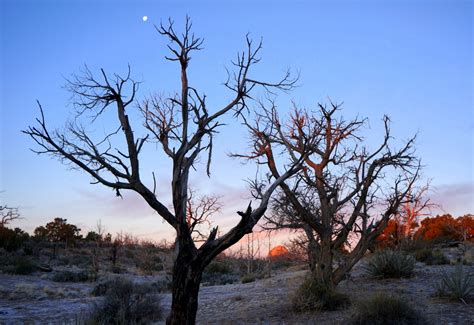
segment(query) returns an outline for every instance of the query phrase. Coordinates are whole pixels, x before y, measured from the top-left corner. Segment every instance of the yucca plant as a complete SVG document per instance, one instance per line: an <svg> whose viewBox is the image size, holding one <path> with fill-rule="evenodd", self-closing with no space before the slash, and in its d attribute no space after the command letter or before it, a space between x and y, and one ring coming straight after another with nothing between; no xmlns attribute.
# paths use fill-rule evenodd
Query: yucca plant
<svg viewBox="0 0 474 325"><path fill-rule="evenodd" d="M473 296L474 292L474 274L471 273L463 269L462 265L457 265L454 271L450 273L443 272L443 275L440 282L436 285L436 295L442 297L458 300L464 303Z"/></svg>
<svg viewBox="0 0 474 325"><path fill-rule="evenodd" d="M369 262L365 267L366 273L373 277L382 278L392 278L411 277L415 266L415 260L411 255L407 255L400 251L384 250L386 251L379 251L374 254Z"/></svg>

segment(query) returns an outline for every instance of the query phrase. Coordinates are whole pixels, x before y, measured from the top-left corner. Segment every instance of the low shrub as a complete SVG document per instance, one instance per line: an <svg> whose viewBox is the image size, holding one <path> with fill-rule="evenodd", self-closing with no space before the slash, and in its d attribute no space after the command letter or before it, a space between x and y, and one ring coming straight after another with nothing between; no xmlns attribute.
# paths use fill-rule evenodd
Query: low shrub
<svg viewBox="0 0 474 325"><path fill-rule="evenodd" d="M9 260L9 265L4 266L4 271L7 273L21 275L27 275L31 274L37 270L37 265L33 262L31 258L24 256L17 256L15 257L14 257Z"/></svg>
<svg viewBox="0 0 474 325"><path fill-rule="evenodd" d="M115 274L119 274L126 273L127 269L117 264L115 265L111 265L110 269L110 273L111 272Z"/></svg>
<svg viewBox="0 0 474 325"><path fill-rule="evenodd" d="M457 265L454 271L450 273L443 272L443 275L440 282L436 285L436 296L443 297L464 302L471 299L474 294L474 274L468 272L463 269L462 265Z"/></svg>
<svg viewBox="0 0 474 325"><path fill-rule="evenodd" d="M211 263L205 268L205 272L207 273L211 273L216 274L216 273L221 274L229 274L233 273L233 271L230 265L227 263L216 261L215 261Z"/></svg>
<svg viewBox="0 0 474 325"><path fill-rule="evenodd" d="M240 279L241 283L246 284L244 283L249 283L254 282L257 278L255 274L247 274L243 275Z"/></svg>
<svg viewBox="0 0 474 325"><path fill-rule="evenodd" d="M129 280L122 278L116 278L111 286L106 291L104 299L101 303L96 305L88 322L88 323L111 324L147 324L159 320L162 316L163 312L160 303L159 297L155 295L147 295L137 291L134 284Z"/></svg>
<svg viewBox="0 0 474 325"><path fill-rule="evenodd" d="M338 292L313 278L307 278L297 290L293 297L292 302L293 310L297 312L316 311L336 310L349 306L350 302L349 298L345 295Z"/></svg>
<svg viewBox="0 0 474 325"><path fill-rule="evenodd" d="M415 259L420 262L425 262L432 257L433 254L432 249L427 248L423 248L423 249L416 250L413 255L414 255Z"/></svg>
<svg viewBox="0 0 474 325"><path fill-rule="evenodd" d="M426 324L426 320L422 317L420 313L411 306L405 299L383 293L377 293L366 299L360 301L355 304L352 319L352 324L382 325L395 324L399 325L406 324Z"/></svg>
<svg viewBox="0 0 474 325"><path fill-rule="evenodd" d="M85 271L79 271L75 272L71 271L63 271L55 273L52 277L52 281L57 282L84 282L89 280L90 279L89 272Z"/></svg>
<svg viewBox="0 0 474 325"><path fill-rule="evenodd" d="M166 292L171 290L172 288L172 282L171 278L165 277L167 278L161 278L145 285L148 287L148 291L144 290L150 293L162 292Z"/></svg>
<svg viewBox="0 0 474 325"><path fill-rule="evenodd" d="M238 282L239 279L237 275L233 274L210 273L205 272L204 272L202 276L202 281L203 286L208 286L223 285L230 284Z"/></svg>
<svg viewBox="0 0 474 325"><path fill-rule="evenodd" d="M169 291L172 285L171 279L167 278L163 278L152 282L146 282L138 284L134 284L134 292L142 294L155 293L159 293ZM106 295L107 291L117 284L117 282L125 281L119 277L115 277L102 280L97 283L91 292L91 295L96 296L102 296Z"/></svg>
<svg viewBox="0 0 474 325"><path fill-rule="evenodd" d="M0 248L4 248L5 250L10 252L15 251L19 249L24 246L24 244L28 241L29 237L28 233L25 232L19 228L12 229L5 227L0 227Z"/></svg>
<svg viewBox="0 0 474 325"><path fill-rule="evenodd" d="M139 260L137 264L138 267L141 272L146 275L151 275L155 272L158 272L163 270L164 268L162 259L157 255L153 253L148 252L144 254L143 254Z"/></svg>
<svg viewBox="0 0 474 325"><path fill-rule="evenodd" d="M13 291L9 292L8 297L11 300L21 300L26 299L30 300L37 299L40 297L38 290L39 287L37 285L29 283L16 283Z"/></svg>
<svg viewBox="0 0 474 325"><path fill-rule="evenodd" d="M442 265L449 264L449 259L445 256L441 250L437 249L432 252L432 256L425 262L427 265Z"/></svg>
<svg viewBox="0 0 474 325"><path fill-rule="evenodd" d="M124 250L124 254L126 258L131 259L133 259L135 255L135 252L130 248L128 248Z"/></svg>
<svg viewBox="0 0 474 325"><path fill-rule="evenodd" d="M415 260L412 256L403 254L405 253L398 251L385 250L383 251L376 252L366 266L364 267L367 274L374 277L381 278L392 278L411 277L413 273L415 265Z"/></svg>
<svg viewBox="0 0 474 325"><path fill-rule="evenodd" d="M415 251L414 256L417 261L422 262L423 262L428 265L440 265L449 264L449 259L445 256L441 250L437 249L434 250L427 248L423 249L422 249Z"/></svg>

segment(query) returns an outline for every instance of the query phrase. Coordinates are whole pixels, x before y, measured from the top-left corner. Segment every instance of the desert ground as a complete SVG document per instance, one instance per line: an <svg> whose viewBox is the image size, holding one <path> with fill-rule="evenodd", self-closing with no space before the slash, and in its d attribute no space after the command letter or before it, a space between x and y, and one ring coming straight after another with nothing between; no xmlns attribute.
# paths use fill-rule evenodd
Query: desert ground
<svg viewBox="0 0 474 325"><path fill-rule="evenodd" d="M204 282L200 292L197 324L346 324L352 319L353 307L335 311L304 313L293 312L291 304L292 295L308 273L305 263L282 268L272 272L270 277L259 279L249 283L234 283L223 285L210 285ZM103 298L90 295L97 283L91 282L63 282L51 281L55 272L37 272L30 275L22 275L0 274L0 324L80 324L85 323L91 308ZM339 291L348 295L353 303L376 292L382 291L401 296L424 315L429 324L474 324L474 304L452 301L435 297L435 285L445 273L453 271L456 266L452 264L440 265L428 265L417 261L413 277L397 279L375 279L366 275L363 268L369 257L366 257L357 264L350 277L338 286ZM164 316L168 312L171 302L171 294L159 284L170 278L164 270L151 275L129 274L109 274L108 277L127 277L135 283L145 285L156 284L156 290L150 290L150 294L159 296ZM459 248L446 248L442 251L453 262L460 255ZM474 265L463 265L464 270L474 273ZM472 254L472 246L467 254ZM156 324L165 323L163 319Z"/></svg>

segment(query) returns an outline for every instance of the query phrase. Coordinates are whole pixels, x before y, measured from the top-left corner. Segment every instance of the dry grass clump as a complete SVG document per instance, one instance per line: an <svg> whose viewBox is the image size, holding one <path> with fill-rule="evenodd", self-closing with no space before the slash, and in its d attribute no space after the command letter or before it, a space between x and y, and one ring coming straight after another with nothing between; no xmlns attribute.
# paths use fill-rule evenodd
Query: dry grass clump
<svg viewBox="0 0 474 325"><path fill-rule="evenodd" d="M301 285L293 296L292 302L293 310L297 312L317 311L336 310L346 307L351 304L349 298L345 295L338 292L313 278L307 278Z"/></svg>
<svg viewBox="0 0 474 325"><path fill-rule="evenodd" d="M418 311L409 304L406 299L380 292L368 298L357 302L354 306L351 324L366 325L405 325L427 324L427 322Z"/></svg>

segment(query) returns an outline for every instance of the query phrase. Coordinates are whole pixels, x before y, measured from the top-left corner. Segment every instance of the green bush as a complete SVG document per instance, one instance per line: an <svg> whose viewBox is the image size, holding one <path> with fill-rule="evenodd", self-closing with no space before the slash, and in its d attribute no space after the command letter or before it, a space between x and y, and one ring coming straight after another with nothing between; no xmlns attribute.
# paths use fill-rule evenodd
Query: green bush
<svg viewBox="0 0 474 325"><path fill-rule="evenodd" d="M386 325L395 324L399 325L406 324L426 324L426 320L421 316L419 312L412 307L405 299L383 293L377 293L372 296L356 303L354 309L352 317L352 324L381 325Z"/></svg>
<svg viewBox="0 0 474 325"><path fill-rule="evenodd" d="M147 282L139 284L134 284L134 291L141 294L156 293L165 292L170 290L172 285L171 279L167 278L163 278L157 280L153 282ZM96 296L104 296L117 282L121 282L126 281L118 277L100 280L95 286L91 292L91 295Z"/></svg>
<svg viewBox="0 0 474 325"><path fill-rule="evenodd" d="M14 257L8 261L9 265L5 266L4 271L5 269L6 273L21 275L27 275L31 274L37 270L37 265L29 258L25 256L16 256L18 257Z"/></svg>
<svg viewBox="0 0 474 325"><path fill-rule="evenodd" d="M159 320L162 316L162 309L160 305L159 297L155 295L147 295L136 291L135 285L129 280L122 278L115 278L107 290L104 299L101 303L96 305L88 323L111 324L147 324Z"/></svg>
<svg viewBox="0 0 474 325"><path fill-rule="evenodd" d="M421 262L425 262L432 257L433 254L432 249L426 248L422 248L424 249L419 249L414 252L414 256L417 261Z"/></svg>
<svg viewBox="0 0 474 325"><path fill-rule="evenodd" d="M364 268L367 274L374 277L381 278L392 278L411 277L413 273L415 265L415 260L411 255L406 255L400 251L384 250L386 251L382 251L376 252L368 263Z"/></svg>
<svg viewBox="0 0 474 325"><path fill-rule="evenodd" d="M442 280L437 284L436 291L435 295L465 302L470 299L471 299L474 294L474 274L468 272L463 269L462 265L457 265L454 271L450 273L443 272Z"/></svg>
<svg viewBox="0 0 474 325"><path fill-rule="evenodd" d="M163 270L164 268L162 259L157 255L154 253L146 253L141 256L141 257L137 265L140 270L144 274L148 275L152 275L154 271L155 272L158 272Z"/></svg>
<svg viewBox="0 0 474 325"><path fill-rule="evenodd" d="M205 268L205 272L208 273L229 274L234 273L230 265L227 263L215 261L211 263Z"/></svg>
<svg viewBox="0 0 474 325"><path fill-rule="evenodd" d="M121 274L126 273L127 269L121 266L116 264L117 265L111 265L110 269L110 273L111 272L115 274Z"/></svg>
<svg viewBox="0 0 474 325"><path fill-rule="evenodd" d="M223 285L230 284L238 282L238 276L234 274L209 273L205 272L204 272L202 276L202 281L203 286L208 286Z"/></svg>
<svg viewBox="0 0 474 325"><path fill-rule="evenodd" d="M293 310L297 312L335 310L350 306L350 300L346 295L336 292L335 289L329 287L313 278L307 278L297 290L293 297L292 302Z"/></svg>
<svg viewBox="0 0 474 325"><path fill-rule="evenodd" d="M432 252L432 256L425 262L427 265L442 265L449 264L449 259L445 256L441 250L437 249Z"/></svg>
<svg viewBox="0 0 474 325"><path fill-rule="evenodd" d="M90 279L89 274L87 271L80 271L76 272L70 271L62 271L54 274L52 278L52 281L57 282L84 282L89 280Z"/></svg>
<svg viewBox="0 0 474 325"><path fill-rule="evenodd" d="M25 232L19 228L11 229L4 227L0 227L0 248L4 248L5 250L10 252L15 251L19 249L24 246L24 244L28 241L29 237L28 233Z"/></svg>
<svg viewBox="0 0 474 325"><path fill-rule="evenodd" d="M420 262L423 262L428 265L440 265L449 264L449 262L448 258L444 255L442 251L438 249L433 250L428 248L416 250L414 255L416 260Z"/></svg>
<svg viewBox="0 0 474 325"><path fill-rule="evenodd" d="M242 284L254 282L257 278L255 274L245 274L247 275L243 275L240 279Z"/></svg>

